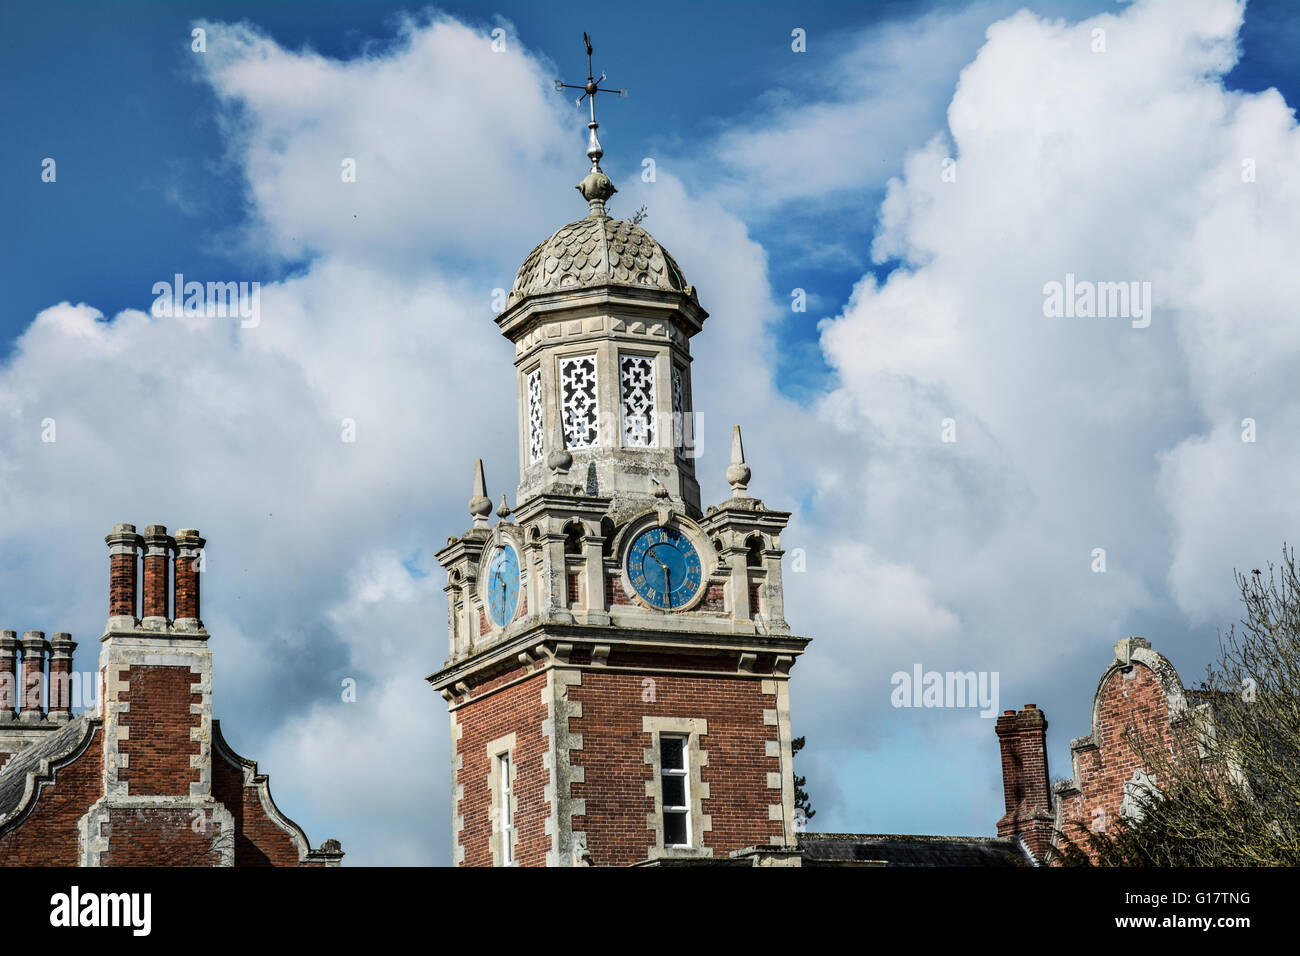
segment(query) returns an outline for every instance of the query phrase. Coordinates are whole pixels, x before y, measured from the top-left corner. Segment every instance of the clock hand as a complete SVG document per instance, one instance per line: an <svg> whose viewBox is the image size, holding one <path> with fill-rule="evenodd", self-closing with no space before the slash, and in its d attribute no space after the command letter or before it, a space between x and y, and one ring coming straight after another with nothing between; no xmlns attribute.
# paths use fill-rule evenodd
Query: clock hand
<svg viewBox="0 0 1300 956"><path fill-rule="evenodd" d="M671 586L671 574L669 566L655 556L653 551L661 545L657 544L648 549L648 553L662 569L665 581L665 591L668 607L672 607Z"/></svg>
<svg viewBox="0 0 1300 956"><path fill-rule="evenodd" d="M506 591L507 589L506 582L498 569L493 575L501 585L501 602L502 612L504 616Z"/></svg>

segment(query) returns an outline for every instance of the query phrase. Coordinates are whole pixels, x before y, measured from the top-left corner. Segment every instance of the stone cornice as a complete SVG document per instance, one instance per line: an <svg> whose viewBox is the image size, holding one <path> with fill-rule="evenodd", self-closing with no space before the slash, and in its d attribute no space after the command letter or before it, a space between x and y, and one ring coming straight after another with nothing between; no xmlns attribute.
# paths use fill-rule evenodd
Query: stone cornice
<svg viewBox="0 0 1300 956"><path fill-rule="evenodd" d="M627 650L654 650L667 653L690 654L709 653L735 655L737 660L736 674L742 676L785 677L795 657L801 654L812 639L789 635L715 633L683 631L642 630L620 627L539 624L470 657L450 664L426 678L436 691L451 688L472 676L505 671L517 666L522 656L534 659L556 657L556 649L564 645ZM772 674L754 674L740 666L753 654L775 655L783 667ZM602 666L598 665L569 665L566 653L559 662L569 666ZM727 672L711 671L716 676L727 676ZM608 650L601 655L608 658Z"/></svg>
<svg viewBox="0 0 1300 956"><path fill-rule="evenodd" d="M665 312L675 313L681 319L688 338L698 332L709 315L698 303L692 286L683 292L624 286L597 286L571 290L561 290L527 297L517 302L498 315L494 320L503 334L514 342L540 324L575 318L595 313L616 311L624 315L644 314L646 318L661 316Z"/></svg>

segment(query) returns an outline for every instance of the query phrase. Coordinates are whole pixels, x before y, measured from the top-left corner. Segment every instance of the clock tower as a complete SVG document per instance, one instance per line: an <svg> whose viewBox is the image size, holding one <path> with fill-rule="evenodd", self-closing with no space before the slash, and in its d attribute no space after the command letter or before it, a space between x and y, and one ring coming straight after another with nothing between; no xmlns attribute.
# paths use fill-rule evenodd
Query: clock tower
<svg viewBox="0 0 1300 956"><path fill-rule="evenodd" d="M797 860L788 689L790 669L809 641L792 635L783 614L780 535L790 516L751 497L739 425L732 432L728 500L702 510L697 478L690 342L709 318L673 257L638 224L609 217L604 205L617 190L602 170L593 99L604 90L593 76L589 74L582 98L590 100L589 172L578 186L589 212L544 240L524 259L497 325L514 347L518 397L520 474L513 511L502 497L495 524L481 459L475 466L470 530L449 540L436 556L447 574L449 657L429 680L450 709L453 849L455 865L620 865L726 857L759 846L766 861Z"/></svg>

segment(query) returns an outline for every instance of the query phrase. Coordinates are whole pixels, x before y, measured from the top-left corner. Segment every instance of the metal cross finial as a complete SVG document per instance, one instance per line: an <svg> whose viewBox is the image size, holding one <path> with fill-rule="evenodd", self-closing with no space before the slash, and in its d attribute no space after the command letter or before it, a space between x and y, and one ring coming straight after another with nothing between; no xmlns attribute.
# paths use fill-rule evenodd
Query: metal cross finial
<svg viewBox="0 0 1300 956"><path fill-rule="evenodd" d="M627 89L608 89L598 86L607 78L603 70L600 79L595 79L592 64L592 44L588 34L584 32L584 39L588 62L588 79L585 85L566 84L559 80L554 81L557 93L566 88L583 90L583 94L575 100L579 107L584 99L590 98L590 121L588 125L590 133L587 155L591 161L594 169L598 169L603 152L597 137L598 124L595 117L595 95L600 92L617 94L621 97L627 97Z"/></svg>

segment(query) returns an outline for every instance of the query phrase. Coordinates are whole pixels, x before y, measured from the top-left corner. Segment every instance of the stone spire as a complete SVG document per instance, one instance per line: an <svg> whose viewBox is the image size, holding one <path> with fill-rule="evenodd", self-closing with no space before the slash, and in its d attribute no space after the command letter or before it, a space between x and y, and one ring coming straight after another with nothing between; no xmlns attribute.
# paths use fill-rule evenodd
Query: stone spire
<svg viewBox="0 0 1300 956"><path fill-rule="evenodd" d="M468 506L470 514L474 519L474 529L487 529L489 525L489 517L492 511L492 504L486 493L486 486L482 458L476 459L473 494Z"/></svg>
<svg viewBox="0 0 1300 956"><path fill-rule="evenodd" d="M726 472L726 478L731 486L733 498L747 498L747 484L751 476L751 471L745 462L740 425L733 425L730 464Z"/></svg>

